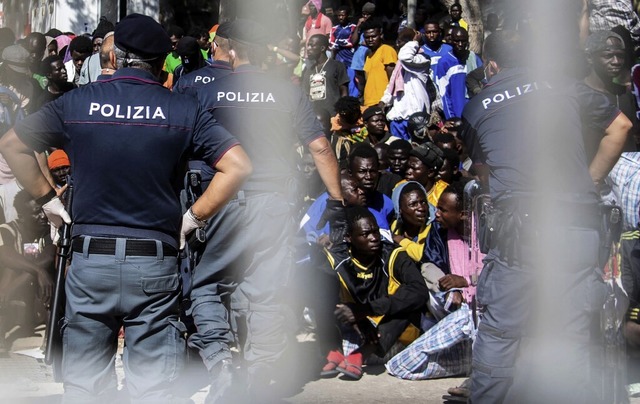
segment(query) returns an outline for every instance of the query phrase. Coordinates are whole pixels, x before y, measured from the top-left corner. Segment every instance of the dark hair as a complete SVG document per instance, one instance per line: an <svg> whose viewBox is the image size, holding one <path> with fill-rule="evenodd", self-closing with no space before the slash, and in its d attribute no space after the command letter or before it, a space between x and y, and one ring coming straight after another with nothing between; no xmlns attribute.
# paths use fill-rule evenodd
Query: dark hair
<svg viewBox="0 0 640 404"><path fill-rule="evenodd" d="M199 39L203 37L209 38L209 34L208 30L202 27L193 27L188 35L194 38Z"/></svg>
<svg viewBox="0 0 640 404"><path fill-rule="evenodd" d="M334 108L337 113L347 120L347 123L352 124L356 124L358 120L362 115L358 98L349 96L345 96L338 99L334 105Z"/></svg>
<svg viewBox="0 0 640 404"><path fill-rule="evenodd" d="M171 25L167 30L167 35L168 33L169 37L174 36L179 39L180 38L184 36L184 30L180 27L176 25Z"/></svg>
<svg viewBox="0 0 640 404"><path fill-rule="evenodd" d="M487 60L496 62L501 67L506 68L517 67L522 63L523 59L521 54L522 50L522 41L518 32L509 30L501 30L490 34L486 39L484 43L483 55Z"/></svg>
<svg viewBox="0 0 640 404"><path fill-rule="evenodd" d="M30 42L34 39L41 42L43 44L43 48L46 48L46 40L45 35L39 32L31 32L26 38L28 42Z"/></svg>
<svg viewBox="0 0 640 404"><path fill-rule="evenodd" d="M349 155L348 162L350 169L355 159L355 158L368 159L374 159L378 165L379 163L378 155L373 146L365 143L360 143L352 149Z"/></svg>
<svg viewBox="0 0 640 404"><path fill-rule="evenodd" d="M68 49L70 54L75 51L79 53L92 53L93 49L93 42L89 37L82 35L75 37L70 43Z"/></svg>
<svg viewBox="0 0 640 404"><path fill-rule="evenodd" d="M411 41L414 37L416 33L417 32L410 28L403 28L398 34L398 38L396 38L400 41L407 42Z"/></svg>
<svg viewBox="0 0 640 404"><path fill-rule="evenodd" d="M401 190L399 197L401 198L408 193L414 191L419 191L426 196L426 194L424 188L418 183L414 181L409 181Z"/></svg>
<svg viewBox="0 0 640 404"><path fill-rule="evenodd" d="M347 15L348 17L351 11L350 7L346 5L339 6L336 13L337 15L337 12L344 11L348 14Z"/></svg>
<svg viewBox="0 0 640 404"><path fill-rule="evenodd" d="M13 207L18 211L23 211L27 204L33 200L34 200L33 196L26 191L27 190L22 189L15 195L13 203Z"/></svg>
<svg viewBox="0 0 640 404"><path fill-rule="evenodd" d="M309 40L310 41L315 38L315 39L320 41L320 45L327 47L329 46L329 40L327 36L323 34L315 34L310 37Z"/></svg>
<svg viewBox="0 0 640 404"><path fill-rule="evenodd" d="M435 134L432 138L433 142L437 144L438 143L455 143L455 136L449 133L444 133L440 132Z"/></svg>
<svg viewBox="0 0 640 404"><path fill-rule="evenodd" d="M412 148L411 144L406 140L402 139L397 139L390 143L389 146L388 150L402 150L408 152L412 149Z"/></svg>
<svg viewBox="0 0 640 404"><path fill-rule="evenodd" d="M346 222L346 234L350 235L353 231L356 222L361 219L368 218L372 219L377 223L373 214L366 207L358 206L353 206L345 208Z"/></svg>
<svg viewBox="0 0 640 404"><path fill-rule="evenodd" d="M448 193L456 196L456 208L460 211L464 211L464 188L467 181L455 181L449 185L442 191L441 196Z"/></svg>
<svg viewBox="0 0 640 404"><path fill-rule="evenodd" d="M360 30L360 32L363 33L368 30L375 29L379 29L380 33L384 32L383 31L383 25L381 20L377 18L369 18L361 25Z"/></svg>
<svg viewBox="0 0 640 404"><path fill-rule="evenodd" d="M454 168L458 167L460 163L460 159L458 154L455 150L449 149L441 149L443 153L443 159L449 161L450 165Z"/></svg>
<svg viewBox="0 0 640 404"><path fill-rule="evenodd" d="M56 55L47 56L47 57L43 59L40 63L39 74L45 76L46 76L52 72L51 64L56 61L58 60L62 62L63 58L60 56L56 54Z"/></svg>
<svg viewBox="0 0 640 404"><path fill-rule="evenodd" d="M436 20L432 18L426 20L423 25L423 28L427 26L425 25L434 25L438 26L439 30L442 31L442 27L440 25L439 21Z"/></svg>

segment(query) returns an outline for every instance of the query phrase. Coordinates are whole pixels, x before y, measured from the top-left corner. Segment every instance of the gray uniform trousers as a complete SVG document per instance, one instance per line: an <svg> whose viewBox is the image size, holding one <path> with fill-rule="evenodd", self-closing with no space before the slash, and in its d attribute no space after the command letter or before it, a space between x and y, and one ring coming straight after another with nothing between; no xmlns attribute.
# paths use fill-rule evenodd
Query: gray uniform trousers
<svg viewBox="0 0 640 404"><path fill-rule="evenodd" d="M249 374L258 367L270 366L282 356L287 346L288 335L286 322L287 314L283 290L288 283L292 268L293 256L290 244L295 224L287 201L281 193L240 193L239 197L229 202L210 222L207 229L207 247L193 275L193 288L191 294L191 306L188 311L193 317L197 332L189 337L189 346L198 349L207 368L211 369L221 360L230 357L229 345L235 340L229 324L236 324L244 358L247 363ZM230 303L233 313L230 319L228 308Z"/></svg>
<svg viewBox="0 0 640 404"><path fill-rule="evenodd" d="M524 240L521 247L523 260L509 263L500 258L500 251L492 248L485 258L477 289L477 297L481 310L481 319L473 351L471 386L471 403L519 403L558 402L593 403L601 402L600 375L601 363L594 361L600 349L594 342L592 335L594 317L602 307L604 284L597 268L598 260L599 233L592 228L552 227L536 240Z"/></svg>
<svg viewBox="0 0 640 404"><path fill-rule="evenodd" d="M122 324L125 330L125 345L123 357L126 385L133 403L167 403L171 401L171 382L176 379L184 364L185 346L183 335L185 328L178 320L179 277L176 257L163 256L162 242L157 241L157 256L125 256L126 239L117 237L115 255L88 254L90 237L84 237L83 252L74 252L65 287L67 301L63 329L63 361L62 366L64 389L63 403L112 402L116 384L114 364L119 330Z"/></svg>

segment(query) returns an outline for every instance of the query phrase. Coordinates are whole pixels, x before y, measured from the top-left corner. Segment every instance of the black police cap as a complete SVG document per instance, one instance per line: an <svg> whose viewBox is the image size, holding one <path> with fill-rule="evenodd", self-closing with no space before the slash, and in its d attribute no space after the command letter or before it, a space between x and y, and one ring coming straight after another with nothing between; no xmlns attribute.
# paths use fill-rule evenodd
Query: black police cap
<svg viewBox="0 0 640 404"><path fill-rule="evenodd" d="M262 45L266 44L267 39L266 36L266 32L261 24L251 20L245 19L237 19L231 23L228 34L228 38L242 43Z"/></svg>
<svg viewBox="0 0 640 404"><path fill-rule="evenodd" d="M128 15L117 24L114 31L114 42L116 46L122 50L132 52L137 54L153 56L159 56L169 53L172 49L170 37L161 25L151 17L135 13Z"/></svg>
<svg viewBox="0 0 640 404"><path fill-rule="evenodd" d="M229 39L231 33L231 29L233 25L233 23L229 21L228 21L219 25L217 30L216 31L216 36L219 36L226 39Z"/></svg>

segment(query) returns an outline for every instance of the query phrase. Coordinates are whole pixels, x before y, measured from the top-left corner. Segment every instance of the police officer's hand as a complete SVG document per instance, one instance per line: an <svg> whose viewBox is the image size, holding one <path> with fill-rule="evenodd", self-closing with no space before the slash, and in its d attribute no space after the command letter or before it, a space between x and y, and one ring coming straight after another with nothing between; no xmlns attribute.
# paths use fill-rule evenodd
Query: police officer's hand
<svg viewBox="0 0 640 404"><path fill-rule="evenodd" d="M54 197L48 202L42 205L42 209L50 223L51 237L55 245L58 241L59 237L58 229L62 226L63 223L71 224L71 219L69 214L66 210L62 202L58 196Z"/></svg>
<svg viewBox="0 0 640 404"><path fill-rule="evenodd" d="M186 242L186 237L193 231L198 228L202 228L206 225L206 221L200 220L195 217L191 209L188 209L183 216L182 224L181 228L180 237L180 250L184 249Z"/></svg>

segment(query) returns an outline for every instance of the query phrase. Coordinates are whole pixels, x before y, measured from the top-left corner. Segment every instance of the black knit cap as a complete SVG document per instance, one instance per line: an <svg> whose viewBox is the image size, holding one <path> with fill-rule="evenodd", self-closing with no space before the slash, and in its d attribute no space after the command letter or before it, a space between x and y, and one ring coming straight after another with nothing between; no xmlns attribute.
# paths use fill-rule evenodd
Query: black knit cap
<svg viewBox="0 0 640 404"><path fill-rule="evenodd" d="M117 24L114 31L114 43L121 50L135 53L139 55L156 56L160 56L169 53L172 49L170 37L161 25L152 18L144 15L134 13L128 15Z"/></svg>
<svg viewBox="0 0 640 404"><path fill-rule="evenodd" d="M104 16L100 18L100 21L96 29L93 31L92 36L93 39L98 38L104 38L105 35L109 32L113 31L114 29L114 25Z"/></svg>
<svg viewBox="0 0 640 404"><path fill-rule="evenodd" d="M431 142L426 142L411 150L409 154L416 157L422 161L428 168L436 170L440 170L444 162L443 153L436 145Z"/></svg>
<svg viewBox="0 0 640 404"><path fill-rule="evenodd" d="M365 122L369 120L372 117L376 115L383 115L384 117L384 112L382 108L376 105L375 105L368 108L363 112L362 117Z"/></svg>

